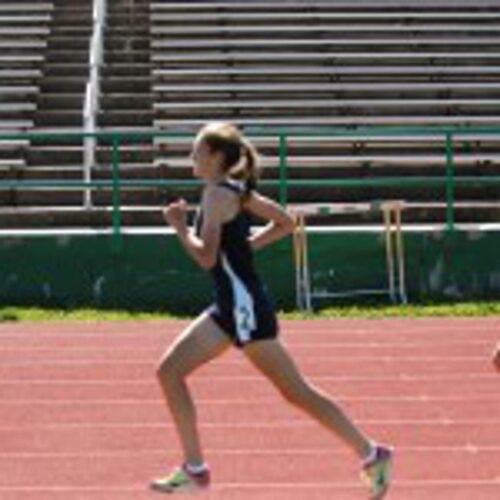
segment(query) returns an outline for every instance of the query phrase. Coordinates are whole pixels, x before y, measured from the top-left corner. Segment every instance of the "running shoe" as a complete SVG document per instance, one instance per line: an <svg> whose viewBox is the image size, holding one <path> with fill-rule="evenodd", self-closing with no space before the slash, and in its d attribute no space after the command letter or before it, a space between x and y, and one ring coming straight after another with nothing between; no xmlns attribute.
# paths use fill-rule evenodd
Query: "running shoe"
<svg viewBox="0 0 500 500"><path fill-rule="evenodd" d="M493 352L492 357L492 361L494 366L496 370L500 372L500 343L498 343Z"/></svg>
<svg viewBox="0 0 500 500"><path fill-rule="evenodd" d="M370 500L379 500L383 499L389 488L391 477L391 473L392 457L393 453L391 449L383 446L377 445L372 456L363 463L362 469L362 473L365 479L370 486L371 492Z"/></svg>
<svg viewBox="0 0 500 500"><path fill-rule="evenodd" d="M210 472L208 469L198 474L194 474L189 471L185 464L182 466L174 469L171 473L164 477L154 480L151 484L151 488L152 490L164 493L194 493L202 490L208 488L210 481Z"/></svg>

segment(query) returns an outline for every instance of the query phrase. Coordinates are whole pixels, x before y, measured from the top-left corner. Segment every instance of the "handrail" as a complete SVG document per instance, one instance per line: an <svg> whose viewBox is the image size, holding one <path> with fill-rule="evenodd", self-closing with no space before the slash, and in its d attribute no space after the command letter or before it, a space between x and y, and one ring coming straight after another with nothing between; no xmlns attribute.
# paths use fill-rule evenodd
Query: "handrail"
<svg viewBox="0 0 500 500"><path fill-rule="evenodd" d="M469 135L479 134L500 136L500 127L483 126L457 127L395 127L347 128L318 126L313 128L282 127L278 128L250 128L245 130L249 138L268 137L276 138L279 154L279 178L275 180L262 180L261 185L278 187L280 202L286 206L288 202L288 188L293 187L326 187L351 188L404 186L435 187L443 187L445 191L446 207L446 226L451 234L454 230L455 187L464 185L495 186L500 185L500 175L472 176L457 176L455 171L454 150L454 141L456 137L465 138ZM422 136L422 140L430 134L443 140L443 162L445 169L441 176L426 176L410 177L398 176L373 179L309 179L293 180L288 177L288 149L291 139L322 137L356 137L371 138L391 136L397 137L404 135ZM113 192L113 232L116 248L121 248L121 220L120 203L121 187L192 187L199 186L200 182L196 180L140 179L129 180L120 178L121 153L120 146L124 141L130 143L156 137L193 139L194 133L174 130L166 131L95 131L63 132L46 131L0 134L0 141L16 139L59 140L70 140L76 138L92 139L96 143L97 139L112 148L112 180L92 180L86 175L82 181L64 180L33 181L27 180L0 180L0 189L64 188L71 189L83 189L90 194L94 188L110 188Z"/></svg>
<svg viewBox="0 0 500 500"><path fill-rule="evenodd" d="M84 140L83 179L88 182L91 180L91 171L96 162L96 137L94 134L97 128L97 119L99 110L100 84L100 69L103 63L104 39L104 31L106 20L106 13L107 9L106 0L94 0L93 11L93 31L89 46L89 64L90 70L89 79L86 85L86 89L83 113L83 126L86 133L92 135L85 135ZM84 193L84 198L83 203L86 208L90 208L92 204L91 192L88 188Z"/></svg>
<svg viewBox="0 0 500 500"><path fill-rule="evenodd" d="M417 187L446 187L449 180L447 176L418 176L414 177L394 176L375 179L305 179L287 180L287 185L291 187L326 187L349 188L392 187L396 186ZM94 188L114 188L116 184L114 178L87 181L76 180L0 180L0 189L10 189L65 188L71 189ZM191 179L119 179L119 187L197 187L202 185L202 181ZM468 185L472 184L488 186L500 184L500 176L454 176L454 185ZM282 179L261 180L258 185L282 188Z"/></svg>
<svg viewBox="0 0 500 500"><path fill-rule="evenodd" d="M358 127L354 128L326 126L321 125L313 127L245 127L246 135L253 138L273 136L277 138L281 134L290 137L322 137L326 135L337 137L365 137L392 136L397 137L403 135L423 136L428 135L441 136L445 138L446 134L450 134L454 137L458 135L491 134L496 135L500 134L500 126L455 126L451 127L435 126L410 126L404 127L386 126ZM118 131L110 129L90 132L42 130L34 131L0 133L0 141L4 141L16 139L41 140L46 139L70 139L92 137L106 140L111 143L114 137L119 137L121 142L125 140L128 142L141 141L145 139L157 137L172 138L194 138L194 132L172 129L167 131L157 130Z"/></svg>

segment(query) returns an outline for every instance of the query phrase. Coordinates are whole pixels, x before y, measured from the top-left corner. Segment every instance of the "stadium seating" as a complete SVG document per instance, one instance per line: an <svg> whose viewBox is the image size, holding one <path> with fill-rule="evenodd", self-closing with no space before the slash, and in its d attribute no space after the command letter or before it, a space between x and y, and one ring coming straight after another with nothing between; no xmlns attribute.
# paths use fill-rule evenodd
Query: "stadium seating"
<svg viewBox="0 0 500 500"><path fill-rule="evenodd" d="M182 126L191 131L208 119L230 120L245 127L332 125L355 129L372 126L500 125L500 109L498 77L500 5L494 2L376 0L356 2L153 2L151 8L152 56L155 98L155 127L162 129ZM391 175L443 175L446 160L443 136L428 134L418 137L382 134L377 137L353 133L352 137L292 138L289 142L289 165L291 178L380 178ZM401 197L412 201L409 217L415 221L444 219L444 192L442 188L407 188L400 186L388 188L343 190L292 189L292 201L355 201L373 197ZM500 156L498 138L475 134L457 142L456 166L461 174L497 173ZM460 220L498 220L499 190L471 189L459 191L468 201L458 211ZM169 144L162 154L162 140L158 140L159 152L156 161L177 176L186 165L186 149ZM277 177L278 140L261 142L269 177ZM488 205L483 196L490 196Z"/></svg>
<svg viewBox="0 0 500 500"><path fill-rule="evenodd" d="M101 72L98 126L103 130L194 132L205 120L224 119L241 125L247 132L285 126L297 130L288 137L288 162L290 179L383 179L389 177L443 176L446 162L444 135L430 132L419 135L396 132L394 127L421 126L500 126L500 4L494 0L360 0L356 2L315 0L253 1L201 1L107 0L104 62ZM0 130L74 131L82 129L85 86L89 77L89 44L92 31L92 0L1 1L0 9L0 69ZM0 224L7 227L60 225L109 226L112 198L111 189L95 190L92 210L83 209L81 189L1 190ZM36 179L82 179L83 141L71 140L0 143L2 178ZM377 198L404 198L411 204L404 218L411 222L444 221L444 188L394 185L388 187L308 189L293 187L288 194L291 202L326 201L356 201ZM125 141L120 154L123 178L189 179L189 138ZM500 143L498 134L465 132L455 138L457 172L464 175L499 174ZM166 198L182 195L193 201L197 193L192 189L129 188L122 191L122 216L126 225L157 225L162 223L158 205ZM462 222L499 221L500 188L471 185L457 189L457 219ZM256 138L265 167L264 179L277 179L279 162L278 135L269 133ZM92 174L93 179L111 179L112 151L109 142L100 141ZM301 137L301 128L319 125L345 129L344 134ZM341 223L357 220L351 215L336 220ZM376 125L376 137L369 130ZM278 190L265 188L275 196ZM11 35L21 29L23 36Z"/></svg>
<svg viewBox="0 0 500 500"><path fill-rule="evenodd" d="M39 80L42 74L41 68L44 61L44 50L46 46L53 5L49 2L34 2L21 1L17 2L1 2L0 7L0 133L14 133L30 129L34 123L34 117L37 106L37 96L39 92ZM13 139L0 142L0 167L3 177L16 174L17 170L25 166L25 153L30 141L22 139Z"/></svg>
<svg viewBox="0 0 500 500"><path fill-rule="evenodd" d="M149 49L149 2L107 0L104 64L101 72L98 126L105 130L152 130L152 108L150 86ZM93 0L53 0L52 21L44 55L46 60L39 81L40 88L35 116L35 130L44 133L73 133L82 131L84 120L83 114L86 86L89 79L90 42L93 28ZM54 188L14 190L4 193L8 198L0 215L4 227L102 226L110 224L109 209L111 202L110 189L97 190L93 196L93 207L87 211L83 205L83 190L79 188L64 189ZM54 139L36 139L25 155L28 166L16 178L39 181L83 180L83 140L75 137L62 137ZM121 152L122 170L132 169L135 176L150 172L153 158L152 140L140 144L124 145ZM97 161L92 170L92 179L111 179L111 149L108 142L100 144L97 153ZM130 202L125 194L124 203Z"/></svg>
<svg viewBox="0 0 500 500"><path fill-rule="evenodd" d="M23 103L30 108L26 115L30 122L23 127L29 131L81 131L83 99L85 85L88 79L89 36L92 30L92 0L54 0L50 2L30 1L25 0L18 2L0 2L0 27L6 30L9 24L8 18L16 16L16 43L20 40L19 33L23 33L23 45L18 47L18 53L23 49L23 62L25 75L23 80L18 82L23 84ZM23 166L9 177L25 180L56 180L67 177L67 171L82 172L82 140L61 140L50 142L34 138L22 151ZM11 209L3 203L5 215L4 226L14 227L32 224L50 226L51 219L43 218L37 223L38 216L43 214L45 205L62 205L70 193L48 189L30 190L15 189L8 192ZM0 195L5 196L7 192L1 191Z"/></svg>

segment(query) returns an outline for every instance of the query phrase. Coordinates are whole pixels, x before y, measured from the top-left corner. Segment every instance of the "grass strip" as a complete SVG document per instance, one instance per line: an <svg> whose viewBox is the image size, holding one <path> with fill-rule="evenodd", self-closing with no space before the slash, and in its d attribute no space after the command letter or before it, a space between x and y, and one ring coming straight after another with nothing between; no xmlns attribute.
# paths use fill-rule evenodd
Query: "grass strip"
<svg viewBox="0 0 500 500"><path fill-rule="evenodd" d="M500 301L490 301L488 302L473 302L412 305L396 305L392 306L380 305L348 305L332 307L326 307L310 313L298 312L279 312L280 319L304 319L367 318L391 318L456 317L473 317L500 316ZM45 321L128 321L180 319L188 319L193 316L175 314L169 311L159 311L153 312L83 308L69 309L56 309L37 307L26 307L11 306L0 308L0 322Z"/></svg>

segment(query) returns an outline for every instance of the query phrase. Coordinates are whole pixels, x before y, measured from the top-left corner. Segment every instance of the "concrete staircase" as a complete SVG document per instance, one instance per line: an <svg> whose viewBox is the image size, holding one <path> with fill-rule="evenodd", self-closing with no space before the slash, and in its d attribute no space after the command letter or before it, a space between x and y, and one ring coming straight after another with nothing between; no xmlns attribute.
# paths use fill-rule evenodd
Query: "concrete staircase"
<svg viewBox="0 0 500 500"><path fill-rule="evenodd" d="M39 81L40 87L35 123L36 131L47 133L64 133L81 132L83 125L83 111L85 88L89 73L89 41L92 30L92 0L53 0L54 5L42 76ZM50 139L34 139L26 155L27 165L23 176L23 180L61 180L75 178L82 179L83 141L79 138L57 138ZM26 220L34 219L32 207L40 207L40 218L43 222L46 207L82 204L82 193L78 190L47 189L18 190L17 201L19 208L19 216ZM22 213L25 207L30 215L26 216ZM48 220L52 223L53 215Z"/></svg>
<svg viewBox="0 0 500 500"><path fill-rule="evenodd" d="M150 86L149 40L149 1L108 0L107 25L105 35L105 61L101 73L101 107L97 123L101 130L118 130L124 132L131 130L152 130L152 104ZM46 53L46 60L40 80L40 94L38 98L38 109L35 115L36 130L43 132L64 133L81 132L83 124L83 110L86 84L89 77L89 45L92 28L92 0L79 0L73 1L55 0ZM0 214L3 227L109 226L111 222L110 207L112 203L111 189L94 190L92 198L93 206L90 210L83 209L83 189L45 188L38 189L14 190L15 196ZM18 178L26 180L83 180L83 140L72 137L55 138L35 140L26 153L27 167ZM120 145L121 176L135 178L150 174L153 156L152 138ZM92 171L92 179L111 179L112 150L108 141L100 141L97 152L97 162ZM122 193L123 204L133 204L145 197L139 190Z"/></svg>
<svg viewBox="0 0 500 500"><path fill-rule="evenodd" d="M106 48L102 84L102 107L99 124L103 130L118 130L123 132L136 131L152 132L153 126L153 103L151 87L150 36L149 0L108 0L107 29L105 35ZM121 178L128 179L154 177L153 166L154 151L152 137L126 141L120 147ZM123 189L122 194L122 201L125 206L158 203L158 199L151 198L151 190L131 189ZM96 173L96 178L110 178L110 168L112 160L112 150L110 145L101 142L98 157L101 170ZM101 190L95 198L96 205L103 208L102 214L104 224L109 224L110 219L109 208L111 204L111 191Z"/></svg>

